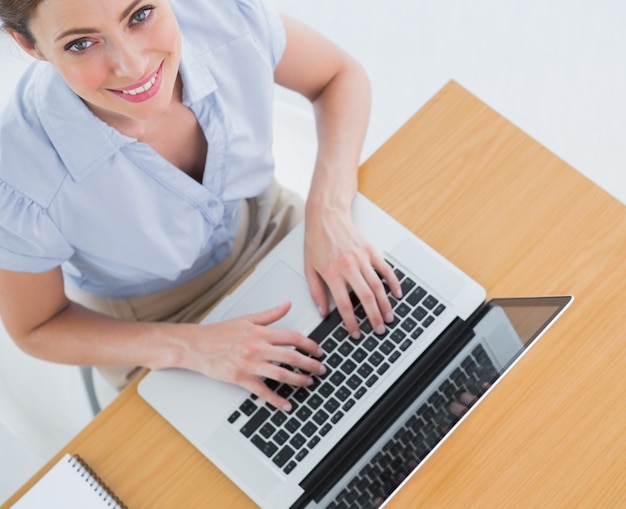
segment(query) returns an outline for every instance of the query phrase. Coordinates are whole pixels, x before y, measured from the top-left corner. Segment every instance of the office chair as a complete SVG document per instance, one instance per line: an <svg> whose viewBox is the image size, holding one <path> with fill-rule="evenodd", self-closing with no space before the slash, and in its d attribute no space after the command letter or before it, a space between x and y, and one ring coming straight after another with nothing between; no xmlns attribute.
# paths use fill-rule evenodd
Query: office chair
<svg viewBox="0 0 626 509"><path fill-rule="evenodd" d="M34 358L21 351L8 335L0 322L0 422L27 448L43 459L48 459L63 446L93 418L94 413L80 368L52 363Z"/></svg>

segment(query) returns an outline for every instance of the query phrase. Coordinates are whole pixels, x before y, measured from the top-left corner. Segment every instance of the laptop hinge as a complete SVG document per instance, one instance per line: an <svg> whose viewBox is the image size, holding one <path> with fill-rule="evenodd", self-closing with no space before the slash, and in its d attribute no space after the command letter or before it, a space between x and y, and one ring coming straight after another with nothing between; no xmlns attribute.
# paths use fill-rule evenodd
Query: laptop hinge
<svg viewBox="0 0 626 509"><path fill-rule="evenodd" d="M427 388L444 366L448 364L474 335L468 324L472 321L464 321L457 317L446 329L408 369L380 399L346 435L339 443L312 471L300 484L304 491L302 497L292 505L290 509L301 509L312 501L320 501L352 466L356 460L364 454L406 409L414 401L414 396Z"/></svg>

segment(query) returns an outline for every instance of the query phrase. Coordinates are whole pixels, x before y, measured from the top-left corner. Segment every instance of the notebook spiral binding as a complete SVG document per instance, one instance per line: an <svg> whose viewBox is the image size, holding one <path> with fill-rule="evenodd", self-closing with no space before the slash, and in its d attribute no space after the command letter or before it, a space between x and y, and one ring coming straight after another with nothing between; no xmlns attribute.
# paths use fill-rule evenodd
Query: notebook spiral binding
<svg viewBox="0 0 626 509"><path fill-rule="evenodd" d="M108 506L114 509L129 509L122 501L102 480L92 469L83 458L78 455L72 455L70 462L70 466L76 470L94 490Z"/></svg>

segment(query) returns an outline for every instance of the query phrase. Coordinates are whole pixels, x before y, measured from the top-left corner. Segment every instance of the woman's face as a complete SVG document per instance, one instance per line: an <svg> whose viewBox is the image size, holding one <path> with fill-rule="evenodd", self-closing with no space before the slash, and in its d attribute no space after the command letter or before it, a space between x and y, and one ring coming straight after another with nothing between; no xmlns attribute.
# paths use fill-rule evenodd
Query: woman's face
<svg viewBox="0 0 626 509"><path fill-rule="evenodd" d="M29 26L36 42L29 52L38 58L45 59L56 67L72 90L82 98L94 113L104 120L145 120L156 114L166 111L171 102L179 68L181 43L178 25L167 0L44 0L38 7Z"/></svg>

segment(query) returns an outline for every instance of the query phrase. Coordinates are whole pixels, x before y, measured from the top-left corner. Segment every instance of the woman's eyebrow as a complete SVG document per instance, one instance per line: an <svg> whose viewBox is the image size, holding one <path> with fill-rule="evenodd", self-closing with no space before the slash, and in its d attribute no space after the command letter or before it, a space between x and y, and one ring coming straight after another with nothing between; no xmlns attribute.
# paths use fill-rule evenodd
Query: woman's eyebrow
<svg viewBox="0 0 626 509"><path fill-rule="evenodd" d="M93 33L97 31L96 29L92 28L75 28L77 29L72 29L65 31L60 34L55 38L55 42L69 35L83 35Z"/></svg>
<svg viewBox="0 0 626 509"><path fill-rule="evenodd" d="M97 32L97 29L93 28L75 28L63 32L55 38L55 42L69 35L84 35L92 33ZM119 17L119 21L122 22L142 0L135 0L125 8Z"/></svg>
<svg viewBox="0 0 626 509"><path fill-rule="evenodd" d="M120 22L124 20L131 12L142 0L134 0L122 13L119 18Z"/></svg>

